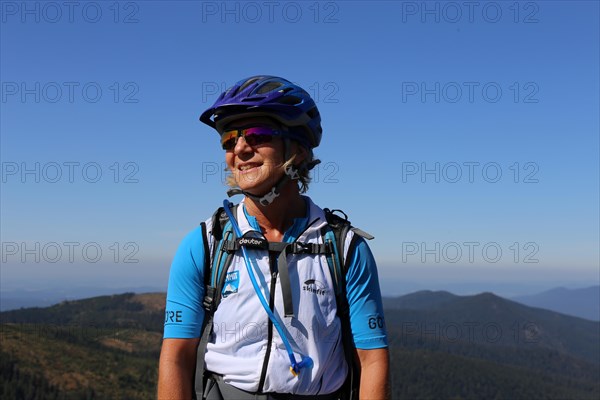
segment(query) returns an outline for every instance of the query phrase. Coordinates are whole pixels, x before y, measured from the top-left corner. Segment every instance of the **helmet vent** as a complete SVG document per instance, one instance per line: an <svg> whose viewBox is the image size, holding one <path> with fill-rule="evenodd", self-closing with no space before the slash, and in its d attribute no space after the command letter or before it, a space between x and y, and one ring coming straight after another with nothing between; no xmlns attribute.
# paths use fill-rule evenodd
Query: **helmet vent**
<svg viewBox="0 0 600 400"><path fill-rule="evenodd" d="M285 96L277 100L277 102L283 104L291 105L295 105L301 103L302 101L303 100L299 98L294 96Z"/></svg>
<svg viewBox="0 0 600 400"><path fill-rule="evenodd" d="M316 117L319 116L318 108L314 107L313 108L307 111L307 114L311 119Z"/></svg>
<svg viewBox="0 0 600 400"><path fill-rule="evenodd" d="M254 97L242 99L241 101L244 102L251 102L260 101L265 99L265 96L252 96Z"/></svg>
<svg viewBox="0 0 600 400"><path fill-rule="evenodd" d="M244 90L247 87L261 78L262 77L257 77L250 79L245 82L238 90L238 92L240 92Z"/></svg>
<svg viewBox="0 0 600 400"><path fill-rule="evenodd" d="M256 92L258 94L264 94L273 91L283 85L281 82L268 82L259 88Z"/></svg>

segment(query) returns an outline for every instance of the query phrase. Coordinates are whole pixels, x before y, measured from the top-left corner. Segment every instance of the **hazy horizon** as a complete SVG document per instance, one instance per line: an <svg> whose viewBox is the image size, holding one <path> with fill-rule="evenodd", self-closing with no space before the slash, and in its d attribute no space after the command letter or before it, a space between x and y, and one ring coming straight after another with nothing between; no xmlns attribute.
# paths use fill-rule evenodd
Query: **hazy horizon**
<svg viewBox="0 0 600 400"><path fill-rule="evenodd" d="M488 291L504 296L514 296L526 294L533 294L558 287L573 289L600 285L600 279L594 279L590 275L587 279L579 278L568 271L554 270L552 275L547 272L543 276L536 279L531 276L525 278L523 274L511 276L506 274L504 269L487 270L477 275L478 269L458 271L452 270L456 275L445 277L440 271L443 267L424 273L422 267L407 268L403 269L404 277L386 273L388 268L380 267L379 278L383 296L393 296L405 294L419 290L445 290L458 294L472 294ZM102 279L84 279L79 281L71 279L67 282L59 277L51 277L42 275L35 278L25 275L20 278L13 276L7 280L3 279L2 293L20 291L45 292L64 292L67 296L71 291L80 292L86 288L93 288L105 290L118 290L124 288L153 288L166 292L167 282L167 274L164 278L158 277L139 280L141 274L134 272L126 275L122 274L119 281L115 283L114 276L108 274Z"/></svg>

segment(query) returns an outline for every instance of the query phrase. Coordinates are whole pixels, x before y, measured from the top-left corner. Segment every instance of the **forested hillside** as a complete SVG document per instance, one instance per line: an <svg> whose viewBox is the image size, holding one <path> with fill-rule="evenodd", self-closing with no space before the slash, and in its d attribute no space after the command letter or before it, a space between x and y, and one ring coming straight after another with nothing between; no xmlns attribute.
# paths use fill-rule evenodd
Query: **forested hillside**
<svg viewBox="0 0 600 400"><path fill-rule="evenodd" d="M489 293L476 296L456 296L446 292L420 292L395 299L386 299L386 316L390 339L394 399L482 399L596 399L600 397L599 323L521 305L498 297ZM48 308L23 309L0 313L0 398L9 399L148 399L154 398L164 315L164 293L138 295L127 293L62 303Z"/></svg>

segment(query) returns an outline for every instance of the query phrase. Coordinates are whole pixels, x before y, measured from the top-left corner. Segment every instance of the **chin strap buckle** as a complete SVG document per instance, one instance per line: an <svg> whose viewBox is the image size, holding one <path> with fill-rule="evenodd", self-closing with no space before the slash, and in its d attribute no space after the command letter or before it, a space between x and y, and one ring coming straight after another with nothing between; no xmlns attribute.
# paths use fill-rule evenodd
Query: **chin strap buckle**
<svg viewBox="0 0 600 400"><path fill-rule="evenodd" d="M293 180L297 180L300 179L300 174L297 172L300 170L293 165L291 164L285 167L285 174L290 177L289 178Z"/></svg>
<svg viewBox="0 0 600 400"><path fill-rule="evenodd" d="M275 186L271 191L262 197L261 197L259 201L261 205L266 206L267 206L273 202L275 198L277 198L280 194L281 193L277 192Z"/></svg>

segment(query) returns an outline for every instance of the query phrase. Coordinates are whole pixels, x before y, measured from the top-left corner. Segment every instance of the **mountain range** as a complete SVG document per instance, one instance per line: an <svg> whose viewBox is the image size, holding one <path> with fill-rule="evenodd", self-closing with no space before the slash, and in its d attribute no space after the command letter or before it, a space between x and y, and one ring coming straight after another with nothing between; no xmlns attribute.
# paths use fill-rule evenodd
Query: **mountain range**
<svg viewBox="0 0 600 400"><path fill-rule="evenodd" d="M529 306L542 308L562 313L596 321L600 321L600 286L591 286L591 287L576 289L569 289L560 287L532 295L513 297L510 299Z"/></svg>
<svg viewBox="0 0 600 400"><path fill-rule="evenodd" d="M463 399L499 398L516 399L596 399L600 397L600 323L528 306L487 293L470 296L458 296L448 292L422 291L384 300L391 356L393 399L437 398ZM0 398L61 398L92 399L117 398L140 399L154 397L161 340L165 298L163 293L141 294L128 293L66 302L49 307L14 310L0 313L1 328L0 333Z"/></svg>

